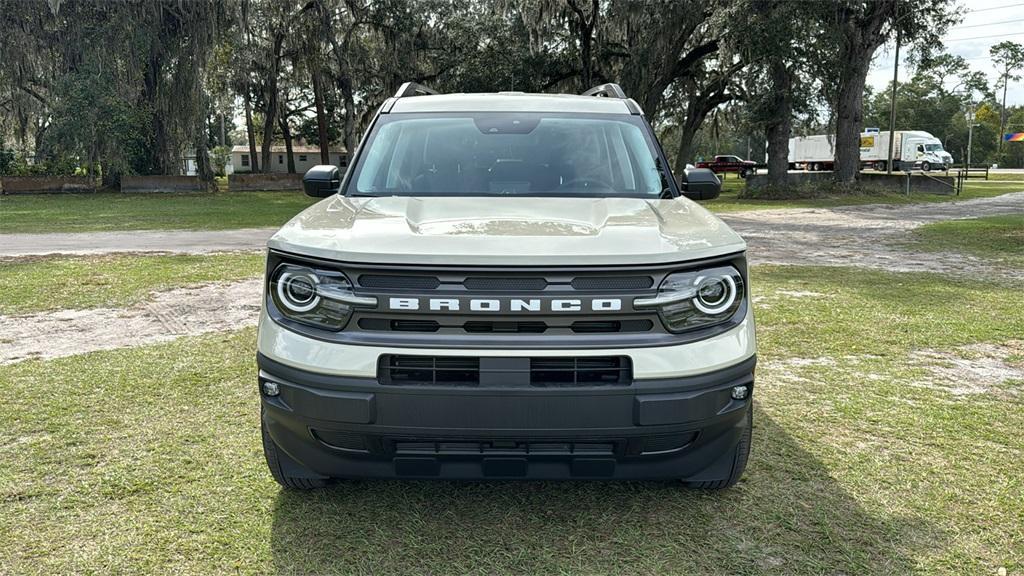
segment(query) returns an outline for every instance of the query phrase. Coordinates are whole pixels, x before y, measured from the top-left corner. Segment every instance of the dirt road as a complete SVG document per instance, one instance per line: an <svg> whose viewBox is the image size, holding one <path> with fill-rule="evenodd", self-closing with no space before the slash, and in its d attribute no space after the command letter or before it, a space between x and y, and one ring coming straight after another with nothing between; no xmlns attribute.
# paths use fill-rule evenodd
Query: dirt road
<svg viewBox="0 0 1024 576"><path fill-rule="evenodd" d="M955 202L896 206L892 205L872 205L843 207L828 209L783 209L727 213L720 216L748 241L750 261L755 263L795 264L869 267L895 271L924 271L956 273L962 275L981 274L1015 279L1024 277L1024 270L997 268L984 261L957 253L909 251L905 245L909 231L923 224L939 221L1017 213L1024 213L1024 191L995 197Z"/></svg>

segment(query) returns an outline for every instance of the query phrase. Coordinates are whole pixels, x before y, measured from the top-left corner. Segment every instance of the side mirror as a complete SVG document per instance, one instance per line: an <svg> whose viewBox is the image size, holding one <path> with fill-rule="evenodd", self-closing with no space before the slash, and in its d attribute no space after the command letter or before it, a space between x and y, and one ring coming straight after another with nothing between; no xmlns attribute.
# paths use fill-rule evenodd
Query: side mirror
<svg viewBox="0 0 1024 576"><path fill-rule="evenodd" d="M697 169L688 169L679 175L678 179L683 196L696 201L716 199L720 195L721 189L721 182L717 176L712 170L703 168Z"/></svg>
<svg viewBox="0 0 1024 576"><path fill-rule="evenodd" d="M333 195L339 191L341 180L341 173L337 167L333 165L318 165L309 169L303 177L303 188L306 195L318 198L324 198Z"/></svg>

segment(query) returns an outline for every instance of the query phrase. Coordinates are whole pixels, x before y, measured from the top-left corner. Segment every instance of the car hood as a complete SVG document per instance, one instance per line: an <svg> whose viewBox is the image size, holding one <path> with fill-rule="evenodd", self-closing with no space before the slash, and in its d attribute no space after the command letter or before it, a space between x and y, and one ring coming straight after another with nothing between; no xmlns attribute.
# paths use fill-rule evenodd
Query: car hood
<svg viewBox="0 0 1024 576"><path fill-rule="evenodd" d="M353 197L333 196L298 214L268 241L271 249L340 261L370 263L500 265L655 264L711 257L745 250L745 242L718 218L689 199L657 200L622 198L455 197Z"/></svg>

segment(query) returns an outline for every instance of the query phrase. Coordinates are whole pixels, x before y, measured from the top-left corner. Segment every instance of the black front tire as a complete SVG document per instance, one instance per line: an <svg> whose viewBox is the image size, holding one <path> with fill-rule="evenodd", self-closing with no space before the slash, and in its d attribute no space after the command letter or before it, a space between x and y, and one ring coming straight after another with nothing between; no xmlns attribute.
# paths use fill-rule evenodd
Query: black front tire
<svg viewBox="0 0 1024 576"><path fill-rule="evenodd" d="M303 490L313 490L326 487L329 481L322 479L293 477L288 475L283 468L278 447L270 437L261 411L261 431L263 447L266 461L270 472L275 481L286 489Z"/></svg>
<svg viewBox="0 0 1024 576"><path fill-rule="evenodd" d="M728 477L722 480L697 482L687 482L686 485L691 488L710 490L720 490L729 488L733 486L739 481L743 474L747 464L751 448L752 432L752 420L753 410L751 404L748 408L746 416L746 428L739 442L736 447L734 454L733 464Z"/></svg>
<svg viewBox="0 0 1024 576"><path fill-rule="evenodd" d="M924 172L928 172L931 170L931 166L929 162L922 162L921 167L922 171Z"/></svg>

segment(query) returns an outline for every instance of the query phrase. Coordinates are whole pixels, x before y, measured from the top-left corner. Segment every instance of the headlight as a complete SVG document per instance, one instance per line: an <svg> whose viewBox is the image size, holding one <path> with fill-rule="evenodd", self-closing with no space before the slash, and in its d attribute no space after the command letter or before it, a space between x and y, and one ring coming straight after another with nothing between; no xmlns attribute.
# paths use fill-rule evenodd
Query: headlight
<svg viewBox="0 0 1024 576"><path fill-rule="evenodd" d="M321 270L299 265L281 264L272 273L269 285L269 290L275 305L282 315L291 320L316 327L334 331L341 330L347 323L355 307L376 307L378 300L374 297L365 297L354 294L351 283L341 272Z"/></svg>
<svg viewBox="0 0 1024 576"><path fill-rule="evenodd" d="M738 311L744 300L744 288L741 274L732 265L715 268L669 274L662 283L656 296L652 298L639 298L634 301L634 307L638 309L656 309L665 325L671 332L682 332L707 327L727 321Z"/></svg>

